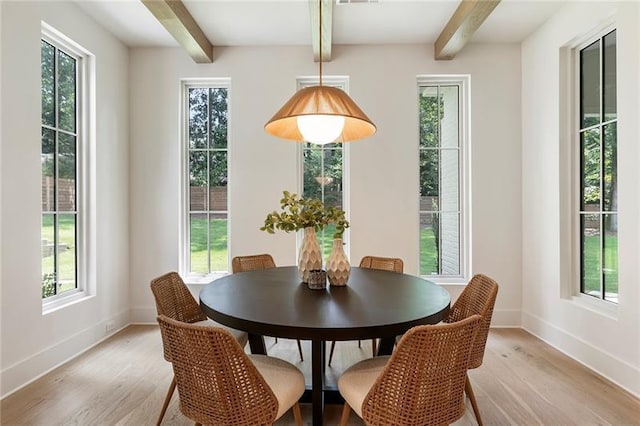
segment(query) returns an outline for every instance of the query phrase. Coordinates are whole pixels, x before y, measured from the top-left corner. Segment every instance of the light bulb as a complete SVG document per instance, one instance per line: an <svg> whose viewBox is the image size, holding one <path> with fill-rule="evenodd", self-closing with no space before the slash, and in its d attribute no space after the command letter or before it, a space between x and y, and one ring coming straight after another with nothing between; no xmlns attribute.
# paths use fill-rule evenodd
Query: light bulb
<svg viewBox="0 0 640 426"><path fill-rule="evenodd" d="M316 144L322 145L334 142L341 135L344 125L345 117L336 115L316 114L318 115L303 115L297 117L297 122L298 128L305 141Z"/></svg>

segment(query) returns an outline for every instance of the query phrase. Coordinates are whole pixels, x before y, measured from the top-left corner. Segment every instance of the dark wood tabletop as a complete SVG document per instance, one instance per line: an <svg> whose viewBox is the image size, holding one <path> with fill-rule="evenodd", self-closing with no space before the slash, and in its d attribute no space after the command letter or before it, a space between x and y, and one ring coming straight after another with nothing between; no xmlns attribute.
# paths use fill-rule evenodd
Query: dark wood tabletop
<svg viewBox="0 0 640 426"><path fill-rule="evenodd" d="M325 341L338 340L359 340L373 338L382 338L378 354L392 353L394 337L402 334L415 325L439 323L449 311L450 299L448 292L436 284L418 277L392 272L352 267L347 286L313 290L300 281L297 267L291 266L232 274L218 279L207 285L200 291L200 304L203 310L211 319L228 326L249 332L252 353L264 353L264 341L260 342L255 339L263 335L312 341L312 383L313 425L322 425L324 398L324 385Z"/></svg>
<svg viewBox="0 0 640 426"><path fill-rule="evenodd" d="M353 267L347 286L339 287L327 286L326 290L313 290L300 281L296 267L281 267L272 269L239 273L225 276L204 287L200 294L200 302L203 309L210 318L234 328L264 335L305 340L353 340L400 335L413 326L439 322L448 311L450 297L447 291L429 281L410 275Z"/></svg>

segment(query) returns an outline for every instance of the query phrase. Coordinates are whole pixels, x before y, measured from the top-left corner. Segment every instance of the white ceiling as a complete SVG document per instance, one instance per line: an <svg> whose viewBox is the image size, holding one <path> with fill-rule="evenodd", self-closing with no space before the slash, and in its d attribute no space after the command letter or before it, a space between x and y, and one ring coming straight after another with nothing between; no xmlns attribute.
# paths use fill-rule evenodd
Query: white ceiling
<svg viewBox="0 0 640 426"><path fill-rule="evenodd" d="M215 46L264 45L311 45L309 9L307 0L183 0L185 5L210 41ZM334 5L333 44L365 44L434 43L458 5L459 0L377 0L380 2L340 4ZM139 0L75 0L80 7L127 45L132 47L153 46L179 46L172 37ZM558 10L567 0L502 0L473 37L472 42L520 42Z"/></svg>

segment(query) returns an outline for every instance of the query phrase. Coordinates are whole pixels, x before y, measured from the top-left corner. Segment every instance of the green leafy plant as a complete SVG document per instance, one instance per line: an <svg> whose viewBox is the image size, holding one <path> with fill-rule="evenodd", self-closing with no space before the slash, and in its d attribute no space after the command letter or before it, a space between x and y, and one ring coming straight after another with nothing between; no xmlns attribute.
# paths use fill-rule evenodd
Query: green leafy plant
<svg viewBox="0 0 640 426"><path fill-rule="evenodd" d="M44 273L42 279L42 297L43 299L47 297L53 296L55 293L55 275L52 273Z"/></svg>
<svg viewBox="0 0 640 426"><path fill-rule="evenodd" d="M336 225L336 231L333 238L341 238L345 229L349 227L349 223L346 219L344 211L335 207L325 207L321 200L316 198L304 198L288 191L283 191L283 197L280 201L281 207L280 211L274 211L268 214L260 230L273 234L277 230L281 230L287 232L297 231L309 227L314 228L316 232L320 231L327 225L332 223Z"/></svg>
<svg viewBox="0 0 640 426"><path fill-rule="evenodd" d="M337 208L338 207L329 207L326 212L328 218L328 222L335 224L335 232L333 236L334 239L338 238L342 238L344 232L347 227L348 229L350 225L348 221L345 216L345 211Z"/></svg>

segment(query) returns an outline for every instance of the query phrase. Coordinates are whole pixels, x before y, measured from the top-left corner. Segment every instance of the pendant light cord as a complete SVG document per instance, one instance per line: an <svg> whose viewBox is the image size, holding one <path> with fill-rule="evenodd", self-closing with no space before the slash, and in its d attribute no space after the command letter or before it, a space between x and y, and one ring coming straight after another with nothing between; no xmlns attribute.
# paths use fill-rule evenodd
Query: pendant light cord
<svg viewBox="0 0 640 426"><path fill-rule="evenodd" d="M322 86L322 65L323 61L322 40L322 4L323 0L318 0L319 2L319 86Z"/></svg>

